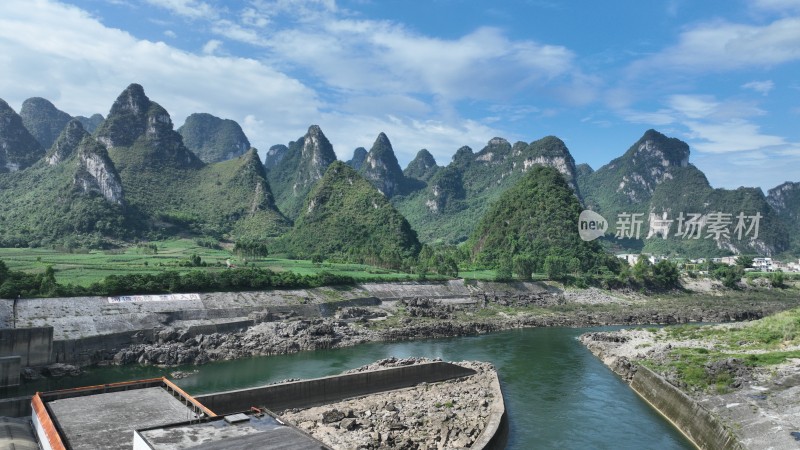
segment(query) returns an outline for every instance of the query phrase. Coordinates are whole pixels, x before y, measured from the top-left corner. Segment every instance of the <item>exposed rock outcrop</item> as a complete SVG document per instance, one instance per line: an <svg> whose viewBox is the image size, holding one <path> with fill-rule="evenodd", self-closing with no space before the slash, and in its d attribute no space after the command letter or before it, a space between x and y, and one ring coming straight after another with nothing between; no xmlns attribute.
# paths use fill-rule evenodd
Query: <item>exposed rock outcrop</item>
<svg viewBox="0 0 800 450"><path fill-rule="evenodd" d="M179 168L199 168L204 164L197 156L184 146L181 135L175 131L169 114L164 108L149 99L140 85L132 84L121 93L112 106L109 115L96 132L97 139L110 150L119 147L140 153L144 166L151 164L159 167L166 164ZM131 148L138 142L138 148Z"/></svg>
<svg viewBox="0 0 800 450"><path fill-rule="evenodd" d="M268 175L268 180L275 196L278 207L287 217L294 219L299 215L306 197L316 182L321 179L326 170L337 158L332 146L318 125L311 125L304 136L296 141L289 143L288 150L275 165L271 165Z"/></svg>
<svg viewBox="0 0 800 450"><path fill-rule="evenodd" d="M268 170L278 165L280 162L286 155L289 150L287 146L282 144L280 144L271 146L266 153L264 163L265 168Z"/></svg>
<svg viewBox="0 0 800 450"><path fill-rule="evenodd" d="M360 173L388 198L392 197L403 192L405 185L405 178L393 150L391 143L388 138L384 133L380 133L366 157L364 162L359 171Z"/></svg>
<svg viewBox="0 0 800 450"><path fill-rule="evenodd" d="M85 136L78 147L77 162L78 167L73 180L74 185L84 193L95 192L100 194L109 202L120 205L124 205L123 187L119 176L104 147L91 136Z"/></svg>
<svg viewBox="0 0 800 450"><path fill-rule="evenodd" d="M80 121L73 119L66 125L46 156L45 159L50 166L56 165L70 158L77 150L82 140L90 134L84 130Z"/></svg>

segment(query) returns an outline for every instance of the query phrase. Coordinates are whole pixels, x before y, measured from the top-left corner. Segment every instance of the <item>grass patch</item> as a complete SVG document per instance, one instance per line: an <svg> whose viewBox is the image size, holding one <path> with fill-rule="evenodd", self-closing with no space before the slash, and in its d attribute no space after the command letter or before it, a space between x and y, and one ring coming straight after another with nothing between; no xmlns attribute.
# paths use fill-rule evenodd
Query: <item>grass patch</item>
<svg viewBox="0 0 800 450"><path fill-rule="evenodd" d="M789 360L800 358L800 350L786 350L786 348L800 345L800 308L791 309L736 327L719 327L688 325L664 327L662 340L699 340L713 344L712 349L702 348L677 348L671 351L667 362L659 364L645 360L643 364L663 373L670 372L675 373L678 379L693 389L705 390L712 389L719 393L727 392L735 380L733 374L723 371L713 374L706 368L712 363L733 358L740 360L743 365L750 368L767 367L784 363Z"/></svg>
<svg viewBox="0 0 800 450"><path fill-rule="evenodd" d="M247 267L268 268L276 272L290 271L302 275L313 275L325 271L338 275L351 277L360 281L381 280L393 280L400 281L416 279L416 275L361 264L313 263L309 260L296 260L269 257L261 258L241 258L224 248L215 249L202 246L190 239L176 239L148 243L148 246L135 246L107 251L97 250L78 252L71 252L42 248L0 248L0 259L12 270L34 274L43 273L48 266L53 266L58 284L88 286L103 279L109 275L138 274L157 274L169 269L184 273L194 270L217 271L226 270L226 261L230 259L231 263L240 268ZM187 267L186 263L193 255L197 255L204 265ZM434 275L429 278L445 279ZM155 245L155 251L149 245Z"/></svg>

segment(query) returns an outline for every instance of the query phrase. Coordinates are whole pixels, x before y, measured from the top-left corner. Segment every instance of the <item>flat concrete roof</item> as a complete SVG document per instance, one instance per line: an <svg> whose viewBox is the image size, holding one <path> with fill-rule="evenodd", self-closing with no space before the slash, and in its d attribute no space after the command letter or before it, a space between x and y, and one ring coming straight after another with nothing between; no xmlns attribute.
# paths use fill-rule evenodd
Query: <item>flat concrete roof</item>
<svg viewBox="0 0 800 450"><path fill-rule="evenodd" d="M94 450L103 448L126 449L133 449L133 430L147 428L198 419L198 415L162 387L144 388L59 399L47 402L52 418L59 428L68 447L77 450Z"/></svg>
<svg viewBox="0 0 800 450"><path fill-rule="evenodd" d="M16 418L0 417L0 448L4 449L25 450L39 450L39 446L34 436L33 430L29 419L25 418Z"/></svg>
<svg viewBox="0 0 800 450"><path fill-rule="evenodd" d="M241 450L259 448L294 450L318 450L327 448L320 442L289 426L283 425L268 415L259 416L239 414L245 419L241 422L229 423L222 417L201 423L175 425L139 431L139 435L155 450L181 450L186 449L205 450Z"/></svg>

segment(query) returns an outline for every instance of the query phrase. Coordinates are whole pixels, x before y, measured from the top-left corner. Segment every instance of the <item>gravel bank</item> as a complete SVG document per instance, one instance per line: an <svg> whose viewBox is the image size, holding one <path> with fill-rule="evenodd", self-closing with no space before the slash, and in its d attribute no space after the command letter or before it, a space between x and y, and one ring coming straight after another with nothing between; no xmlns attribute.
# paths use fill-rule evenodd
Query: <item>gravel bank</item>
<svg viewBox="0 0 800 450"><path fill-rule="evenodd" d="M280 414L282 419L308 432L332 448L349 449L422 449L469 448L486 428L499 394L495 389L497 374L491 364L480 362L460 362L456 364L476 370L476 375L438 383L424 383L414 387L361 397L317 407L289 410ZM401 360L391 358L353 371L371 370L428 361L420 358Z"/></svg>
<svg viewBox="0 0 800 450"><path fill-rule="evenodd" d="M671 384L681 390L723 422L737 437L745 448L760 449L800 449L800 359L791 359L782 364L760 368L749 367L740 360L733 357L705 365L703 369L707 374L724 373L732 378L729 390L705 390L693 389L680 381L674 372L666 371L658 372ZM715 349L717 344L712 340L698 339L677 339L670 337L662 330L656 332L644 330L623 330L616 332L600 332L583 334L579 340L609 367L630 383L639 363L647 361L657 366L669 359L669 352L678 348ZM721 330L744 326L741 324L728 324L715 326ZM800 350L798 346L781 348L784 352Z"/></svg>

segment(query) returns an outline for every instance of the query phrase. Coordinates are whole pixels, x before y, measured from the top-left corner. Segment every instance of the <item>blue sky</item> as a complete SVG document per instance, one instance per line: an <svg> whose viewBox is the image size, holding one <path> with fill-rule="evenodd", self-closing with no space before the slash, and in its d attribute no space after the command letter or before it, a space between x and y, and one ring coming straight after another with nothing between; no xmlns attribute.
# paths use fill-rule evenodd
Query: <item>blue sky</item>
<svg viewBox="0 0 800 450"><path fill-rule="evenodd" d="M427 148L443 166L462 144L478 151L494 136L529 142L551 134L564 140L578 163L586 162L596 169L623 153L650 127L690 143L693 163L706 173L714 187L761 186L765 191L784 181L800 181L800 0L609 1L329 0L256 0L234 1L196 0L3 0L0 4L0 96L18 111L24 99L40 95L72 115L106 114L117 95L131 82L142 83L148 96L169 110L177 129L192 112L205 112L239 121L254 146L262 150L301 137L310 124L319 124L342 160L349 159L355 146L370 147L380 132L387 133L403 167L422 148Z"/></svg>

